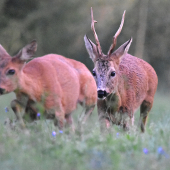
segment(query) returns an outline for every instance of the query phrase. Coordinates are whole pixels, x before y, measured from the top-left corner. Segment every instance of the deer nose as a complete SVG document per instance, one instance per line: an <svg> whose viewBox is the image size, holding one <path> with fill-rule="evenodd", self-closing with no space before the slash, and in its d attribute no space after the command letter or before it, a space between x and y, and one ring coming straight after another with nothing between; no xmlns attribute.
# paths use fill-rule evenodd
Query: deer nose
<svg viewBox="0 0 170 170"><path fill-rule="evenodd" d="M4 94L5 93L5 89L1 88L0 89L0 94Z"/></svg>
<svg viewBox="0 0 170 170"><path fill-rule="evenodd" d="M98 90L97 93L98 91L98 98L102 99L103 98L107 96L107 92L102 90Z"/></svg>

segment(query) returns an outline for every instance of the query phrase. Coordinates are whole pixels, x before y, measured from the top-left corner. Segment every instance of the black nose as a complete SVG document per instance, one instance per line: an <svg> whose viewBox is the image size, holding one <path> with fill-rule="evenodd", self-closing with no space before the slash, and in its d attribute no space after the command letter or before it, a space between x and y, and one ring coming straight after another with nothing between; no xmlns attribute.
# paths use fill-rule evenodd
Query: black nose
<svg viewBox="0 0 170 170"><path fill-rule="evenodd" d="M98 93L98 98L102 98L107 96L107 92L105 91L99 90Z"/></svg>
<svg viewBox="0 0 170 170"><path fill-rule="evenodd" d="M5 91L5 89L0 88L0 94L3 94Z"/></svg>

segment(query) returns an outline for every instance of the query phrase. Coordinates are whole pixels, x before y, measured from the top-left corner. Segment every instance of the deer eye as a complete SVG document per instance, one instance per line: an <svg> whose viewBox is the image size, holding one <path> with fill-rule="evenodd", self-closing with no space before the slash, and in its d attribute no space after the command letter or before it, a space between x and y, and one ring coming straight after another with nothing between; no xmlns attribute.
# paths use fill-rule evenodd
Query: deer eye
<svg viewBox="0 0 170 170"><path fill-rule="evenodd" d="M14 69L10 69L9 71L8 69L7 75L14 75L15 74L15 70Z"/></svg>
<svg viewBox="0 0 170 170"><path fill-rule="evenodd" d="M116 75L115 71L112 71L111 74L112 78L113 77Z"/></svg>
<svg viewBox="0 0 170 170"><path fill-rule="evenodd" d="M92 72L93 76L96 76L96 72L94 71Z"/></svg>

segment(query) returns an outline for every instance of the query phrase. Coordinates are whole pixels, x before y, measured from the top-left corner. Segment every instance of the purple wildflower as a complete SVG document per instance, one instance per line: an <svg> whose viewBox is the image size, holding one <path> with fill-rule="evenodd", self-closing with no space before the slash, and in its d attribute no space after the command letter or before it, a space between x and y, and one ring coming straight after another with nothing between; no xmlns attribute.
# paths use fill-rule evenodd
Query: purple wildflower
<svg viewBox="0 0 170 170"><path fill-rule="evenodd" d="M158 154L163 155L165 153L162 147L159 147L157 150Z"/></svg>
<svg viewBox="0 0 170 170"><path fill-rule="evenodd" d="M60 131L58 132L62 134L64 132L62 130L58 130Z"/></svg>
<svg viewBox="0 0 170 170"><path fill-rule="evenodd" d="M147 148L144 148L143 151L144 154L148 154L149 152Z"/></svg>
<svg viewBox="0 0 170 170"><path fill-rule="evenodd" d="M37 117L41 117L39 116L41 115L38 111L37 116Z"/></svg>
<svg viewBox="0 0 170 170"><path fill-rule="evenodd" d="M56 137L54 136L56 136L56 132L54 130L52 133L52 136Z"/></svg>
<svg viewBox="0 0 170 170"><path fill-rule="evenodd" d="M117 139L119 137L119 133L117 131L116 135Z"/></svg>
<svg viewBox="0 0 170 170"><path fill-rule="evenodd" d="M3 108L5 109L5 112L9 112L9 111L8 107Z"/></svg>

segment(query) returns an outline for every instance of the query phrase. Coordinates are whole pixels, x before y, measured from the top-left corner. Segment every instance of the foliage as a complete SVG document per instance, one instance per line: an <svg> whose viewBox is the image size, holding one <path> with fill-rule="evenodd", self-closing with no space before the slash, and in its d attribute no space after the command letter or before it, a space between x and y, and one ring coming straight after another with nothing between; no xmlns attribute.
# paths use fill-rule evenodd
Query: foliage
<svg viewBox="0 0 170 170"><path fill-rule="evenodd" d="M107 0L103 1L99 0L90 0L86 1L74 0L67 1L57 0L9 0L1 0L0 5L0 28L1 26L0 34L1 40L0 42L10 54L14 54L25 45L35 39L38 41L38 50L36 56L44 55L50 53L55 53L63 55L70 58L73 58L82 62L92 71L93 65L91 62L85 49L83 38L86 33L90 39L94 40L90 26L90 7L93 6L94 17L98 22L95 27L104 53L107 53L112 41L112 38L119 26L124 9L126 11L126 15L123 29L118 39L118 43L117 47L132 37L133 41L130 50L130 52L133 56L138 49L136 45L140 19L139 18L140 4L141 0ZM149 0L147 5L148 13L147 18L144 48L143 56L142 58L150 63L155 69L160 79L159 87L165 91L165 87L170 87L169 65L170 63L169 56L169 48L170 44L168 24L170 23L169 10L170 1L166 0L157 0L151 1Z"/></svg>
<svg viewBox="0 0 170 170"><path fill-rule="evenodd" d="M43 55L49 53L55 53L65 55L66 57L73 58L77 60L81 61L85 64L91 69L92 67L92 63L89 58L85 49L83 38L86 33L91 37L92 36L92 32L90 28L90 7L93 6L95 19L99 22L96 26L102 46L105 52L109 49L114 34L120 23L122 14L125 9L130 12L130 8L132 8L136 1L129 0L125 1L121 0L114 0L100 1L93 0L87 1L73 0L69 1L53 0L48 1L44 0L29 1L23 0L21 4L21 0L18 1L4 0L1 2L0 21L1 29L0 33L1 39L1 43L11 55L15 54L20 48L34 39L37 39L38 43L38 47L37 56ZM127 40L126 37L123 40L123 42ZM129 38L131 35L127 37Z"/></svg>
<svg viewBox="0 0 170 170"><path fill-rule="evenodd" d="M170 99L157 94L154 106L149 116L146 132L142 135L137 126L139 116L139 112L136 113L135 126L130 131L124 132L120 126L113 126L111 130L103 134L100 133L96 110L88 120L88 122L84 127L84 131L81 137L76 134L68 134L66 130L62 133L55 127L53 125L52 121L47 121L43 119L40 120L35 123L27 123L27 130L22 132L16 123L15 131L10 128L7 123L5 126L3 123L5 119L13 114L9 107L9 112L1 111L1 115L4 115L0 125L0 161L1 159L0 169L23 170L33 169L40 170L64 169L79 170L88 170L117 169L121 170L125 169L129 170L136 169L141 170L145 169L149 170L160 169L165 170L169 169L170 163L169 159L170 149L170 120L169 115L170 107L168 101ZM79 113L83 109L79 108L74 115L74 117L76 124ZM9 100L3 104L1 103L1 108L8 105ZM56 134L53 134L55 130Z"/></svg>

